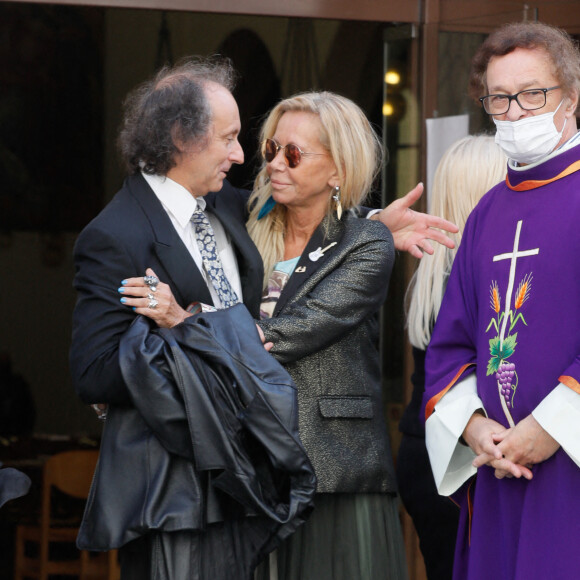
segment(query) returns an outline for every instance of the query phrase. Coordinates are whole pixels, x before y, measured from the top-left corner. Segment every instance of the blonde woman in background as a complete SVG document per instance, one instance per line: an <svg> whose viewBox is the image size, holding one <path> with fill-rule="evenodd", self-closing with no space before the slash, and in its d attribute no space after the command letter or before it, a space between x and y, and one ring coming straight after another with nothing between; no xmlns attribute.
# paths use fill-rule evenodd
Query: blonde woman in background
<svg viewBox="0 0 580 580"><path fill-rule="evenodd" d="M451 249L440 245L436 246L433 255L422 257L408 290L409 304L407 319L409 339L413 347L414 366L412 399L404 413L399 427L403 435L397 462L397 477L401 498L417 530L429 580L451 580L459 510L448 498L440 496L436 489L425 445L424 419L420 414L425 381L425 354L438 313L466 219L481 197L493 186L505 178L507 159L491 135L467 136L454 143L444 154L436 170L431 195L431 210L433 214L450 220L459 227L459 233L455 234L455 248Z"/></svg>

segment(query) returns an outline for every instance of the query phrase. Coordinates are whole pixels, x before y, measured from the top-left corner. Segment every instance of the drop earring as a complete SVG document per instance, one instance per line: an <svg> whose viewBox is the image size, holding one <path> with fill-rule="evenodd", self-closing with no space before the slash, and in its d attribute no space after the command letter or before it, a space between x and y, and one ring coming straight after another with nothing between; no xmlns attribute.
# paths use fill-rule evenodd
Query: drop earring
<svg viewBox="0 0 580 580"><path fill-rule="evenodd" d="M333 188L334 192L332 198L336 203L336 208L337 216L338 220L340 220L342 215L342 207L340 199L341 195L341 191L339 186L336 186Z"/></svg>

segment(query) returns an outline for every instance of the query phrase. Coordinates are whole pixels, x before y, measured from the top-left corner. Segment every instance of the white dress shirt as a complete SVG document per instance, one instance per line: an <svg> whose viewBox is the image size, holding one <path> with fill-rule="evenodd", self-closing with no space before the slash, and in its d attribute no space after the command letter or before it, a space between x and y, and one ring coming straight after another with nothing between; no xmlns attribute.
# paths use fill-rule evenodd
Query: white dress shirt
<svg viewBox="0 0 580 580"><path fill-rule="evenodd" d="M201 256L195 235L194 227L190 220L198 205L206 215L214 231L219 255L227 279L241 302L242 294L241 284L236 256L228 236L221 223L216 216L206 210L206 203L203 197L194 197L188 190L168 177L155 175L150 175L143 173L143 176L164 208L180 238L186 246L203 277L212 297L215 306L221 308L222 304L204 268Z"/></svg>

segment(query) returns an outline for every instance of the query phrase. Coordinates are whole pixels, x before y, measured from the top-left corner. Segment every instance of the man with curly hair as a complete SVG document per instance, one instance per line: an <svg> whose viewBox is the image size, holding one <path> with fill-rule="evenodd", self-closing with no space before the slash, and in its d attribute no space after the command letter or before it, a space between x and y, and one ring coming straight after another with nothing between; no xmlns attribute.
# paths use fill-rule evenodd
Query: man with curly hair
<svg viewBox="0 0 580 580"><path fill-rule="evenodd" d="M204 492L189 484L195 466L180 464L180 478L172 471L163 477L153 478L150 460L157 442L150 425L139 417L142 434L131 447L114 440L113 430L127 428L127 419L119 425L117 409L129 410L133 417L138 413L122 372L119 355L121 339L138 314L162 312L170 292L182 309L194 303L223 308L242 301L253 316L258 320L263 276L262 261L245 228L249 192L234 187L225 179L231 166L245 161L238 139L241 129L238 108L232 93L235 75L230 62L220 58L194 58L164 69L133 92L127 100L119 144L129 175L118 194L81 233L75 247L75 286L78 296L74 314L70 361L74 387L83 401L97 406L103 416L111 408L102 439L110 446L102 447L97 476L102 482L105 469L119 485L104 481L105 490L94 483L78 544L87 549L120 548L123 580L192 578L241 580L252 567L251 537L212 526L200 528L200 515L213 506L200 506ZM417 255L432 251L429 239L453 245L438 228L455 229L448 221L411 211L409 206L422 194L420 186L377 215L392 229L397 247ZM190 220L201 212L213 231L222 274L216 284L207 265L218 261L203 256ZM129 277L141 277L140 297L123 296L123 282ZM171 424L176 418L160 408L154 421ZM223 538L228 536L231 550L226 553ZM140 467L129 473L129 464L133 462Z"/></svg>

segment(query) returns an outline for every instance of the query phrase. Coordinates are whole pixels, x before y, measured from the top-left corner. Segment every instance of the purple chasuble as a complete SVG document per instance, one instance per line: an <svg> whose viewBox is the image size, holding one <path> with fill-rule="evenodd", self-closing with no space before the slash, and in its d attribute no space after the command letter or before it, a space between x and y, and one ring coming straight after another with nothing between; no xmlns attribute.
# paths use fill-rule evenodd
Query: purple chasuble
<svg viewBox="0 0 580 580"><path fill-rule="evenodd" d="M580 393L580 144L525 172L508 168L508 181L497 185L485 195L468 219L427 354L424 406L428 417L440 395L470 373L476 372L478 393L489 417L508 427L526 417L560 382ZM456 495L462 509L456 552L454 576L455 580L568 580L580 577L580 469L561 447L551 458L533 467L533 480L511 478L495 479L493 469L485 465ZM468 506L468 493L472 504L471 521Z"/></svg>

